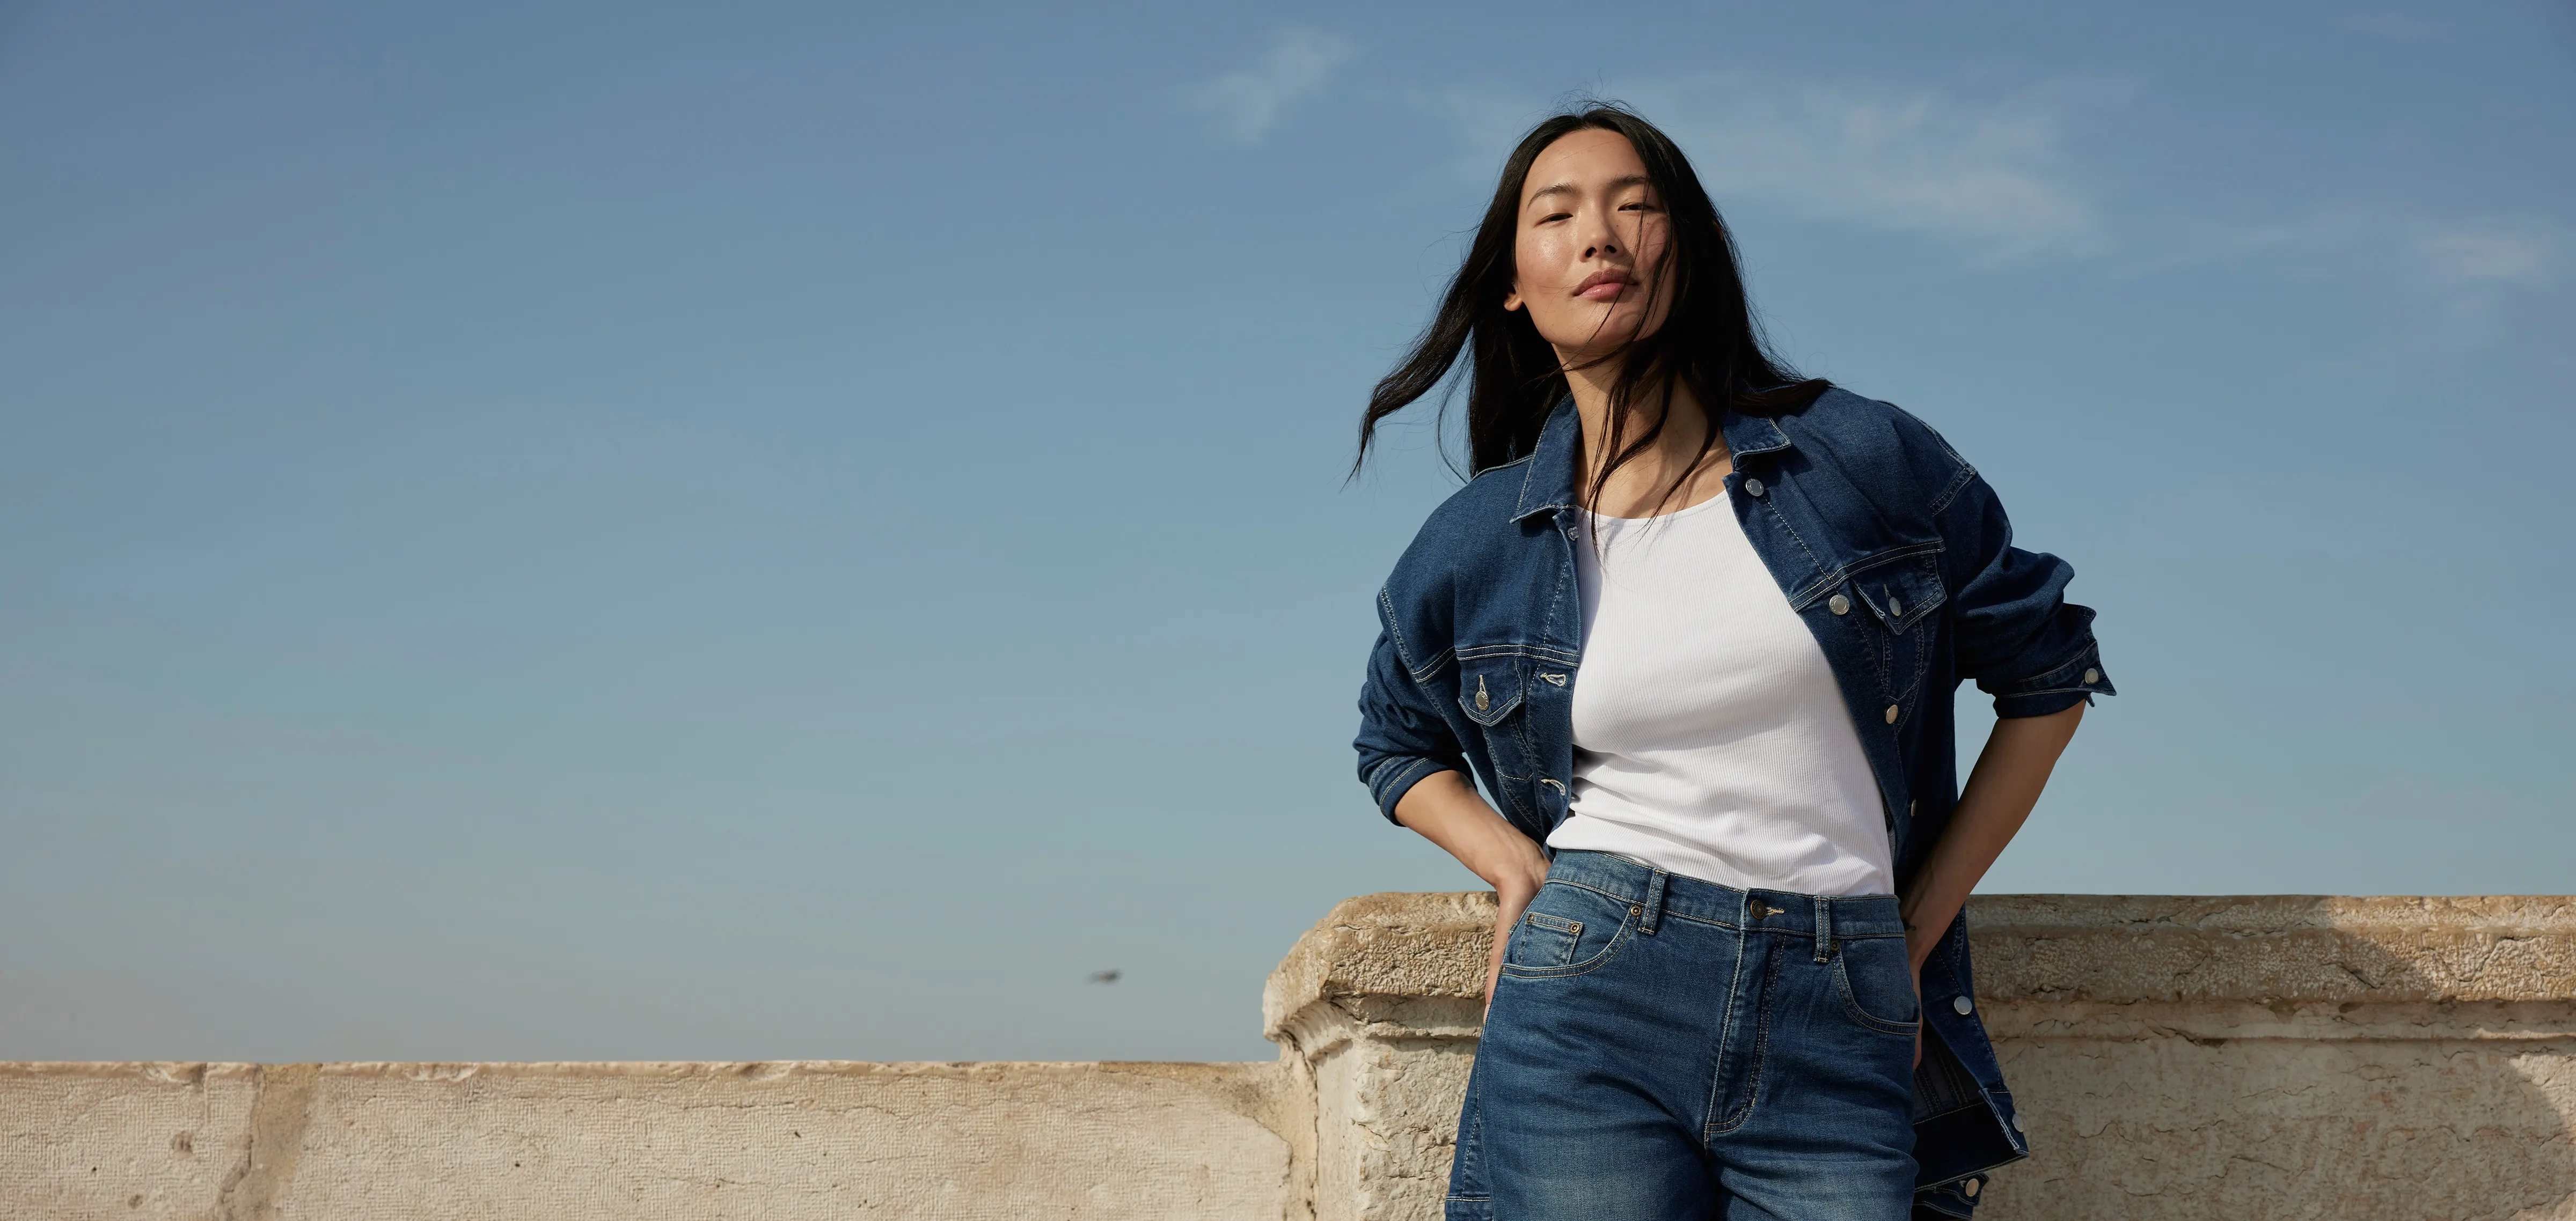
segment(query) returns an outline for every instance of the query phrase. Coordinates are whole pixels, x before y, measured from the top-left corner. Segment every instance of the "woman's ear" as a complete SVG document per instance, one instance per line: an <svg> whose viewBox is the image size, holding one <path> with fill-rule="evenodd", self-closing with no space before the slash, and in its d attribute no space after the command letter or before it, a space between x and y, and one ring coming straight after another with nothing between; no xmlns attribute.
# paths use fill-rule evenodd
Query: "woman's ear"
<svg viewBox="0 0 2576 1221"><path fill-rule="evenodd" d="M1522 306L1522 299L1516 288L1508 292L1502 301L1502 306L1507 312L1518 311Z"/></svg>

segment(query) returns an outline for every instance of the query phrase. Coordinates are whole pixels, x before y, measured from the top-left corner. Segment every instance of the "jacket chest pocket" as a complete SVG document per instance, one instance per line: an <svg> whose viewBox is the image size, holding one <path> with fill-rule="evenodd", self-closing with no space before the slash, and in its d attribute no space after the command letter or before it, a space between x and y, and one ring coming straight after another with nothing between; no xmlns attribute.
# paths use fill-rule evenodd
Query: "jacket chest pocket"
<svg viewBox="0 0 2576 1221"><path fill-rule="evenodd" d="M1525 812L1534 813L1532 747L1528 739L1524 679L1527 667L1517 655L1480 658L1461 656L1458 703L1465 716L1478 727L1493 779L1502 791L1498 796Z"/></svg>
<svg viewBox="0 0 2576 1221"><path fill-rule="evenodd" d="M1935 645L1938 612L1947 599L1939 574L1938 550L1927 550L1863 569L1848 580L1848 597L1866 611L1861 627L1869 639L1885 697L1902 703L1913 696L1927 673Z"/></svg>

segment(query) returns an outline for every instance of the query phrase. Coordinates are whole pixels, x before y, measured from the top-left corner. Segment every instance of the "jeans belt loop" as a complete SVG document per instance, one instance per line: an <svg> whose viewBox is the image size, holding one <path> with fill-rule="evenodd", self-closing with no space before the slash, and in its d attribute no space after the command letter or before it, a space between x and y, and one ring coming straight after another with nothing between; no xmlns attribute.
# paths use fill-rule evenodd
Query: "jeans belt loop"
<svg viewBox="0 0 2576 1221"><path fill-rule="evenodd" d="M1815 962L1821 964L1830 962L1833 948L1833 937L1831 919L1831 899L1823 895L1814 898L1815 934Z"/></svg>
<svg viewBox="0 0 2576 1221"><path fill-rule="evenodd" d="M1643 905L1639 929L1642 934L1650 936L1655 934L1667 884L1668 873L1661 869L1654 869L1651 875Z"/></svg>

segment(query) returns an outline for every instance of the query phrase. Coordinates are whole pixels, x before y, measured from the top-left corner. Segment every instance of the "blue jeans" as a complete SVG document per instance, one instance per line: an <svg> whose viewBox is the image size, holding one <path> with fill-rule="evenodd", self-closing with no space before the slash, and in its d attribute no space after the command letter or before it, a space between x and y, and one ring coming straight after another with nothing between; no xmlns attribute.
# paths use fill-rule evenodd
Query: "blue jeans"
<svg viewBox="0 0 2576 1221"><path fill-rule="evenodd" d="M1830 898L1728 887L1666 873L1612 854L1559 852L1545 884L1513 931L1471 1073L1447 1204L1448 1221L1748 1221L1900 1221L1908 1216L1916 1177L1910 1109L1918 1010L1896 899L1887 896Z"/></svg>

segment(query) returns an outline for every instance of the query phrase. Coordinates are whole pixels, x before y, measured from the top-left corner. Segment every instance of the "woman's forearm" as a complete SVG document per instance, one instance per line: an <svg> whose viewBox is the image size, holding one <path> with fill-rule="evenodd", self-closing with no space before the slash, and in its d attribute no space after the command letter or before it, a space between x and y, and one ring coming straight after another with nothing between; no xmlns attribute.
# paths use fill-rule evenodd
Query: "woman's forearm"
<svg viewBox="0 0 2576 1221"><path fill-rule="evenodd" d="M2077 728L2085 706L2081 703L2046 716L1999 719L1978 759L1941 838L1899 899L1912 961L1918 972L1968 897L2023 824L2044 789L2055 764Z"/></svg>
<svg viewBox="0 0 2576 1221"><path fill-rule="evenodd" d="M1489 1006L1499 977L1509 933L1545 881L1550 861L1539 845L1500 816L1479 796L1465 774L1452 770L1435 773L1415 783L1395 805L1396 820L1434 842L1495 889L1498 904L1484 992Z"/></svg>
<svg viewBox="0 0 2576 1221"><path fill-rule="evenodd" d="M1461 772L1441 771L1419 780L1396 804L1396 821L1436 843L1508 900L1517 896L1523 903L1544 879L1549 861L1539 846L1490 807Z"/></svg>

